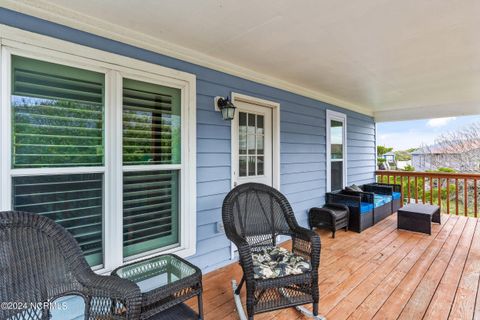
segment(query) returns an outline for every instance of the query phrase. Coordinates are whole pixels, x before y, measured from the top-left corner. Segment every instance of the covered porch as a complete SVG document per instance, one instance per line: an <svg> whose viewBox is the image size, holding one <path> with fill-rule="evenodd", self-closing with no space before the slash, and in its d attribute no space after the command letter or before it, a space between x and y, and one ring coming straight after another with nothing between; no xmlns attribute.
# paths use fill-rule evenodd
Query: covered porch
<svg viewBox="0 0 480 320"><path fill-rule="evenodd" d="M0 211L23 211L49 218L73 235L90 270L103 277L127 265L172 254L190 263L203 282L194 289L203 294L204 319L239 319L233 297L231 280L241 281L242 273L237 249L226 235L222 207L226 195L238 185L252 182L268 185L280 191L288 201L299 226L309 228L309 209L325 205L327 192L379 182L401 185L401 202L439 205L442 224L433 224L431 235L398 230L396 212L360 233L339 230L333 240L329 231L314 229L321 239L319 275L319 313L330 319L480 319L480 269L479 174L424 173L400 171L377 171L377 123L480 114L479 4L469 0L462 3L370 0L360 3L339 4L332 2L246 1L236 4L226 1L153 2L133 8L130 1L7 1L0 9L0 101ZM256 320L306 320L294 307L255 315ZM230 107L230 116L221 112L220 100ZM60 319L82 319L83 308L79 312ZM283 247L290 249L292 242L281 237ZM119 303L117 314L124 315L127 308ZM280 233L271 232L274 246ZM185 302L196 310L196 299Z"/></svg>
<svg viewBox="0 0 480 320"><path fill-rule="evenodd" d="M474 319L480 315L480 303L477 298L479 290L480 268L480 225L477 218L451 215L442 215L442 225L434 224L431 236L397 230L396 215L393 215L360 234L349 232L338 232L334 240L328 232L320 231L322 246L319 273L320 302L319 313L331 319ZM231 293L230 279L234 278L238 281L241 277L241 269L237 263L204 275L205 295L205 318L210 319L238 319ZM258 315L254 319L280 319L284 320L307 319L294 309L290 308Z"/></svg>

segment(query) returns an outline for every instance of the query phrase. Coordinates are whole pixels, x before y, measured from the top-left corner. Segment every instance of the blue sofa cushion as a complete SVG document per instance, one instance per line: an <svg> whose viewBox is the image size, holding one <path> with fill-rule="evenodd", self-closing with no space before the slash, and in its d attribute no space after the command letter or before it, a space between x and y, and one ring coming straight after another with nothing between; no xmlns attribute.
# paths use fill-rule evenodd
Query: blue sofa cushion
<svg viewBox="0 0 480 320"><path fill-rule="evenodd" d="M384 204L389 203L392 201L392 195L379 195L383 198Z"/></svg>
<svg viewBox="0 0 480 320"><path fill-rule="evenodd" d="M393 192L392 194L393 200L396 200L401 199L401 193L399 192Z"/></svg>
<svg viewBox="0 0 480 320"><path fill-rule="evenodd" d="M385 200L383 196L381 195L375 194L374 197L374 207L376 208L381 206L385 204Z"/></svg>
<svg viewBox="0 0 480 320"><path fill-rule="evenodd" d="M373 208L373 204L364 202L361 202L360 211L361 214L368 213L372 211L374 207Z"/></svg>

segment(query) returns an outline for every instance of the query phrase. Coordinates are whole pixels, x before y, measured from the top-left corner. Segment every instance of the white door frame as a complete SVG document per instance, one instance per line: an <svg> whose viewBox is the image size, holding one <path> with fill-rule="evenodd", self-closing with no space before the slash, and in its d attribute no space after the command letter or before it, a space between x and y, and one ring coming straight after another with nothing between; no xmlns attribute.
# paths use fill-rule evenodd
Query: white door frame
<svg viewBox="0 0 480 320"><path fill-rule="evenodd" d="M343 185L344 188L347 184L347 118L346 114L330 110L326 110L326 188L327 192L331 192L331 145L330 136L331 120L335 120L343 123Z"/></svg>
<svg viewBox="0 0 480 320"><path fill-rule="evenodd" d="M262 107L267 107L272 109L272 186L279 191L280 187L280 104L276 102L271 101L250 96L238 93L232 92L231 97L232 103L239 102L244 102L249 104L258 105ZM235 175L235 165L237 162L236 152L234 152L235 141L237 134L234 129L233 122L231 128L231 188L234 189ZM239 112L236 112L235 117L238 117Z"/></svg>

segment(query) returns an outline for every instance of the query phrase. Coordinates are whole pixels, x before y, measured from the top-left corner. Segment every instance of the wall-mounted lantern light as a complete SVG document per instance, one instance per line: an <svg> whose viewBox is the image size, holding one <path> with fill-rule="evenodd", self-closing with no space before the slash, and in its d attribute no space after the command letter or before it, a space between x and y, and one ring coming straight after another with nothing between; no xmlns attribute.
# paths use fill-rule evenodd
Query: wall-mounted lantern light
<svg viewBox="0 0 480 320"><path fill-rule="evenodd" d="M220 111L221 111L223 119L226 120L232 120L234 119L236 107L234 105L230 100L227 96L227 98L221 97L215 97L214 102L215 106L215 110Z"/></svg>

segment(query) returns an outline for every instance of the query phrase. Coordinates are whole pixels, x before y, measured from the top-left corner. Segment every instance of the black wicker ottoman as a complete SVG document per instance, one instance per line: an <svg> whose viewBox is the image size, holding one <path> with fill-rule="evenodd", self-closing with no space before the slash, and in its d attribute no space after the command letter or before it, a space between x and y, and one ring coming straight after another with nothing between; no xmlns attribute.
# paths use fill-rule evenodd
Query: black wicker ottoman
<svg viewBox="0 0 480 320"><path fill-rule="evenodd" d="M431 235L431 222L441 223L440 213L440 209L438 205L415 204L407 204L398 210L397 225L398 229L402 229L412 231L426 233Z"/></svg>
<svg viewBox="0 0 480 320"><path fill-rule="evenodd" d="M321 208L310 208L308 217L310 229L317 228L324 228L328 229L332 231L332 237L335 238L335 234L336 230L343 228L348 232L349 222L349 209L346 205L340 204L326 204Z"/></svg>
<svg viewBox="0 0 480 320"><path fill-rule="evenodd" d="M142 304L140 320L179 319L203 319L202 290L202 274L199 268L179 257L173 254L166 254L128 264L114 270L112 275L130 280L137 284L142 294ZM183 302L196 296L198 299L198 314L188 307Z"/></svg>

